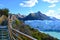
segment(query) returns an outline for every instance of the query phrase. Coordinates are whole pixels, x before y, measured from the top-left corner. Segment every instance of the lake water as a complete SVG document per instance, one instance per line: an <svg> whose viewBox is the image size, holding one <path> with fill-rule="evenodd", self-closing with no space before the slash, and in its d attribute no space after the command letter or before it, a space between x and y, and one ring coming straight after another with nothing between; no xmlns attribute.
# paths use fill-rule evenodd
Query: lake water
<svg viewBox="0 0 60 40"><path fill-rule="evenodd" d="M25 24L29 25L33 28L37 29L41 32L46 33L44 34L48 34L56 38L60 39L60 21L56 21L46 20L43 21L39 20L33 20L31 21L25 21ZM46 30L48 31L45 31ZM52 30L54 31L51 31Z"/></svg>
<svg viewBox="0 0 60 40"><path fill-rule="evenodd" d="M60 39L60 32L51 32L53 31L48 32L44 31L46 32L42 31L40 32L47 34L48 34L56 38Z"/></svg>

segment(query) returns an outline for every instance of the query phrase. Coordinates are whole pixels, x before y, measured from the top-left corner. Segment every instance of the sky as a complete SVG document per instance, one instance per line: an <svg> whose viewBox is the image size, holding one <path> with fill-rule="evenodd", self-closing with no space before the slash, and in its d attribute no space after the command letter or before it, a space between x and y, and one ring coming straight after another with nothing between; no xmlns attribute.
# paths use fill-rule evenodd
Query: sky
<svg viewBox="0 0 60 40"><path fill-rule="evenodd" d="M10 13L17 14L19 13L23 15L28 15L30 13L34 13L39 11L44 14L48 16L54 17L60 19L60 0L0 0L0 8L8 8L10 11Z"/></svg>

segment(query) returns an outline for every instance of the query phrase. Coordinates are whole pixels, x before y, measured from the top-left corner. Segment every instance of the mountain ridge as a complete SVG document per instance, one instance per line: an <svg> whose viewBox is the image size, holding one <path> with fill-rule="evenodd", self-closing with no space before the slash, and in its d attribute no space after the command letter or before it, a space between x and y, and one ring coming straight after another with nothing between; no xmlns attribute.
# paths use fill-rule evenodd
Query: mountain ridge
<svg viewBox="0 0 60 40"><path fill-rule="evenodd" d="M35 13L30 13L30 14L26 16L22 15L19 15L19 14L15 16L20 20L24 20L22 21L29 20L59 20L57 18L53 17L52 18L44 14L39 11Z"/></svg>

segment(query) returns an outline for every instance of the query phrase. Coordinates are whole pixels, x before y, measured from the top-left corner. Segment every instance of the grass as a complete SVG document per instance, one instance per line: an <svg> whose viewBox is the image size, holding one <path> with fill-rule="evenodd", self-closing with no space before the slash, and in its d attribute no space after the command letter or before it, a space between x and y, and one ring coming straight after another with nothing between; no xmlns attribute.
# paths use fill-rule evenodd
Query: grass
<svg viewBox="0 0 60 40"><path fill-rule="evenodd" d="M2 15L0 18L0 25L7 17L6 16Z"/></svg>

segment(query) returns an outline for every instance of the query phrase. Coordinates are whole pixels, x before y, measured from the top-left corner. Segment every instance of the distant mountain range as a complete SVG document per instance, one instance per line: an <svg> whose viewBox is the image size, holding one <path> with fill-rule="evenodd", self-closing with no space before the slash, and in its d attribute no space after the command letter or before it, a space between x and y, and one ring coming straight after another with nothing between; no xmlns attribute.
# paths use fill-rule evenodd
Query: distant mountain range
<svg viewBox="0 0 60 40"><path fill-rule="evenodd" d="M36 13L30 13L29 15L25 16L19 14L15 16L20 20L24 20L22 21L29 20L59 20L57 18L53 17L52 18L44 14L43 14L39 11Z"/></svg>

